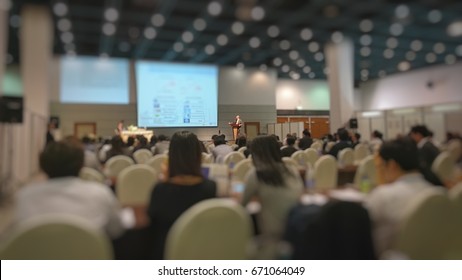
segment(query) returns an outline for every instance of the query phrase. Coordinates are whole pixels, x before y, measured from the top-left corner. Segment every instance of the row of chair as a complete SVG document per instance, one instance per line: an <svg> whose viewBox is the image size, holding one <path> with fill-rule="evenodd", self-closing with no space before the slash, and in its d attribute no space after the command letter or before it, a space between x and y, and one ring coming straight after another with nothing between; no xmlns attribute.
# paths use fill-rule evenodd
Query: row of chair
<svg viewBox="0 0 462 280"><path fill-rule="evenodd" d="M228 259L240 260L249 258L248 248L251 243L252 233L252 222L244 208L237 203L229 199L210 199L198 203L190 208L177 219L167 236L165 254L165 259ZM73 260L83 260L110 259L114 257L110 242L106 236L91 226L84 220L73 216L49 215L49 216L31 219L18 226L0 249L0 259Z"/></svg>

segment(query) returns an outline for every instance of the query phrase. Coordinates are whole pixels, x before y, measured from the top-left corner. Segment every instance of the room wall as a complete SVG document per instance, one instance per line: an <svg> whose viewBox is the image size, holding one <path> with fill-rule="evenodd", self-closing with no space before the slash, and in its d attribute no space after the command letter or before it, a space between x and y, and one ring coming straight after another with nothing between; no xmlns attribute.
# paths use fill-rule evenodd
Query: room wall
<svg viewBox="0 0 462 280"><path fill-rule="evenodd" d="M304 110L329 110L329 89L327 81L323 80L304 80L278 79L276 86L276 108L279 110L293 110L300 106Z"/></svg>
<svg viewBox="0 0 462 280"><path fill-rule="evenodd" d="M276 123L276 107L275 90L277 79L276 72L272 70L264 72L252 69L239 70L233 67L220 68L219 83L218 114L218 128L187 128L197 134L200 139L207 140L214 134L224 133L228 139L232 139L232 131L227 122L234 120L235 115L239 114L244 122L260 122L260 132L266 133L267 123ZM130 104L126 105L82 104L60 104L59 94L60 90L59 77L60 70L59 63L59 58L54 58L52 70L53 76L51 99L51 115L60 117L62 135L74 135L74 124L80 122L95 122L97 127L97 135L108 137L113 135L118 121L123 119L126 125L136 124L136 87L133 63L130 68ZM154 128L154 134L171 135L180 128Z"/></svg>
<svg viewBox="0 0 462 280"><path fill-rule="evenodd" d="M407 73L401 73L393 75L380 79L367 82L361 84L360 89L361 110L382 110L400 108L408 108L425 106L437 104L456 102L462 101L462 81L461 77L462 69L462 62L452 65L440 65L411 71ZM432 82L433 86L429 87L427 82Z"/></svg>

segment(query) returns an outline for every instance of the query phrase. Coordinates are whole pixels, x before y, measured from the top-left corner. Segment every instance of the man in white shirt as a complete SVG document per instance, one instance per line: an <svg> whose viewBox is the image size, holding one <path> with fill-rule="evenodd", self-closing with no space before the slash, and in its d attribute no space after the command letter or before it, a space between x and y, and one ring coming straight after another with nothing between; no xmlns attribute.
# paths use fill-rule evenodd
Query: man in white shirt
<svg viewBox="0 0 462 280"><path fill-rule="evenodd" d="M381 147L375 159L377 171L384 184L378 187L366 198L365 205L368 210L373 223L373 235L376 252L379 257L388 250L393 249L393 243L398 232L398 227L403 218L406 207L413 198L420 192L432 186L430 185L418 171L419 166L417 145L411 139L406 138L385 142Z"/></svg>
<svg viewBox="0 0 462 280"><path fill-rule="evenodd" d="M212 149L212 153L214 157L216 163L223 163L225 156L234 151L233 150L228 144L227 146L224 135L220 135L220 136L215 137L214 142L215 147Z"/></svg>
<svg viewBox="0 0 462 280"><path fill-rule="evenodd" d="M107 233L111 238L115 238L122 234L124 230L120 216L120 207L118 202L107 186L97 183L79 179L78 175L84 163L84 153L82 145L77 139L68 138L62 141L51 143L44 149L40 156L40 167L48 176L49 180L39 183L37 183L26 186L19 191L16 198L16 203L15 222L21 222L33 217L43 216L49 214L61 214L77 216L86 220L99 229Z"/></svg>

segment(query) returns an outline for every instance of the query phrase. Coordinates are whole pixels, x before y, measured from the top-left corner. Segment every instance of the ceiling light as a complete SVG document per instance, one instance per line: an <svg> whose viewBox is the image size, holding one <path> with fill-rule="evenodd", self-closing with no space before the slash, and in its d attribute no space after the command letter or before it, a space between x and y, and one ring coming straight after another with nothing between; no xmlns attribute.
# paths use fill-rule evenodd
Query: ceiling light
<svg viewBox="0 0 462 280"><path fill-rule="evenodd" d="M316 77L314 76L316 76L314 72L310 72L308 75L310 79L311 78L312 79Z"/></svg>
<svg viewBox="0 0 462 280"><path fill-rule="evenodd" d="M58 16L63 16L67 14L68 10L68 6L65 4L61 2L57 2L53 7L53 12Z"/></svg>
<svg viewBox="0 0 462 280"><path fill-rule="evenodd" d="M394 54L394 51L391 49L386 49L383 54L385 58L389 59L393 58Z"/></svg>
<svg viewBox="0 0 462 280"><path fill-rule="evenodd" d="M292 72L291 75L290 75L293 80L297 80L300 79L300 74L295 72ZM296 109L301 110L302 108L302 106L300 105L296 107L298 108Z"/></svg>
<svg viewBox="0 0 462 280"><path fill-rule="evenodd" d="M365 112L362 112L361 115L363 117L373 117L382 116L382 112L378 111L369 111Z"/></svg>
<svg viewBox="0 0 462 280"><path fill-rule="evenodd" d="M61 32L70 31L72 25L69 19L63 18L62 18L58 20L57 27Z"/></svg>
<svg viewBox="0 0 462 280"><path fill-rule="evenodd" d="M372 37L370 35L366 34L365 34L360 37L360 41L361 45L365 46L369 46L372 42Z"/></svg>
<svg viewBox="0 0 462 280"><path fill-rule="evenodd" d="M61 37L62 42L66 44L72 43L73 39L74 39L74 35L70 32L65 32L63 33L62 33L60 37Z"/></svg>
<svg viewBox="0 0 462 280"><path fill-rule="evenodd" d="M283 50L287 50L289 49L291 45L289 41L287 40L283 40L279 43L279 47Z"/></svg>
<svg viewBox="0 0 462 280"><path fill-rule="evenodd" d="M173 46L174 51L178 53L183 51L184 50L184 46L183 43L179 42L175 42Z"/></svg>
<svg viewBox="0 0 462 280"><path fill-rule="evenodd" d="M127 52L129 51L131 47L130 43L126 42L120 42L118 46L118 47L121 52Z"/></svg>
<svg viewBox="0 0 462 280"><path fill-rule="evenodd" d="M64 47L64 50L67 51L75 51L75 45L71 43L70 44L66 44Z"/></svg>
<svg viewBox="0 0 462 280"><path fill-rule="evenodd" d="M280 33L280 29L277 26L273 25L271 26L269 26L267 30L267 33L269 37L273 38L277 37Z"/></svg>
<svg viewBox="0 0 462 280"><path fill-rule="evenodd" d="M323 70L323 72L325 75L329 75L330 71L331 70L327 67L326 66Z"/></svg>
<svg viewBox="0 0 462 280"><path fill-rule="evenodd" d="M454 64L457 60L456 56L452 54L448 54L447 56L446 54L445 61L448 64Z"/></svg>
<svg viewBox="0 0 462 280"><path fill-rule="evenodd" d="M208 11L210 15L214 16L218 16L222 11L222 7L221 3L220 3L216 1L212 1L214 2L210 2L207 8Z"/></svg>
<svg viewBox="0 0 462 280"><path fill-rule="evenodd" d="M442 15L441 11L437 10L433 10L428 13L428 18L429 22L433 23L437 23L437 22L441 21L442 17Z"/></svg>
<svg viewBox="0 0 462 280"><path fill-rule="evenodd" d="M365 77L369 76L369 70L365 69L362 69L360 72L361 76L367 76Z"/></svg>
<svg viewBox="0 0 462 280"><path fill-rule="evenodd" d="M205 30L206 26L206 21L204 20L205 19L199 18L195 20L194 19L193 26L197 31L201 31Z"/></svg>
<svg viewBox="0 0 462 280"><path fill-rule="evenodd" d="M12 15L9 20L10 26L13 28L19 28L21 24L21 17L18 15Z"/></svg>
<svg viewBox="0 0 462 280"><path fill-rule="evenodd" d="M282 63L282 59L278 57L276 58L274 58L273 61L273 65L276 66L280 66Z"/></svg>
<svg viewBox="0 0 462 280"><path fill-rule="evenodd" d="M164 25L165 23L165 17L161 14L154 14L151 18L151 23L156 27L160 27Z"/></svg>
<svg viewBox="0 0 462 280"><path fill-rule="evenodd" d="M401 71L407 71L411 68L411 64L407 61L403 61L398 64L398 69Z"/></svg>
<svg viewBox="0 0 462 280"><path fill-rule="evenodd" d="M396 109L391 111L393 114L398 115L411 114L416 112L416 109L412 108L405 108L403 109Z"/></svg>
<svg viewBox="0 0 462 280"><path fill-rule="evenodd" d="M381 70L378 72L378 76L381 78L384 78L386 75L386 71L385 70Z"/></svg>
<svg viewBox="0 0 462 280"><path fill-rule="evenodd" d="M318 52L314 55L314 59L319 62L323 60L324 59L324 55L320 52Z"/></svg>
<svg viewBox="0 0 462 280"><path fill-rule="evenodd" d="M242 62L238 62L240 63L237 63L236 67L238 68L236 69L243 70L245 66L244 65Z"/></svg>
<svg viewBox="0 0 462 280"><path fill-rule="evenodd" d="M185 31L182 35L182 40L187 43L191 43L194 39L194 37L193 33L189 31Z"/></svg>
<svg viewBox="0 0 462 280"><path fill-rule="evenodd" d="M359 27L362 32L368 32L372 31L374 26L372 21L368 19L365 19L361 21Z"/></svg>
<svg viewBox="0 0 462 280"><path fill-rule="evenodd" d="M398 40L396 38L392 37L390 38L388 38L386 43L388 47L388 48L392 49L397 47L398 45Z"/></svg>
<svg viewBox="0 0 462 280"><path fill-rule="evenodd" d="M153 27L147 27L144 31L144 35L147 39L151 40L155 38L157 34L157 32L155 28Z"/></svg>
<svg viewBox="0 0 462 280"><path fill-rule="evenodd" d="M320 48L319 44L318 43L313 41L314 42L310 42L308 45L308 50L314 53L318 51Z"/></svg>
<svg viewBox="0 0 462 280"><path fill-rule="evenodd" d="M410 46L412 50L416 51L416 52L421 50L423 47L423 43L419 40L416 40L412 41Z"/></svg>
<svg viewBox="0 0 462 280"><path fill-rule="evenodd" d="M217 43L221 46L223 46L227 44L228 42L228 37L226 35L222 34L220 34L217 38Z"/></svg>
<svg viewBox="0 0 462 280"><path fill-rule="evenodd" d="M267 65L263 64L261 64L259 68L261 71L267 71L268 69Z"/></svg>
<svg viewBox="0 0 462 280"><path fill-rule="evenodd" d="M302 59L298 59L296 63L298 67L302 67L306 65L306 62Z"/></svg>
<svg viewBox="0 0 462 280"><path fill-rule="evenodd" d="M395 16L399 19L404 19L408 17L410 13L409 7L406 5L402 4L398 6L397 6L395 10Z"/></svg>
<svg viewBox="0 0 462 280"><path fill-rule="evenodd" d="M257 37L252 37L251 39L250 37L249 44L252 48L258 48L260 46L261 42L259 38Z"/></svg>
<svg viewBox="0 0 462 280"><path fill-rule="evenodd" d="M104 13L104 16L107 21L113 22L117 20L119 16L119 12L114 8L113 7L106 9Z"/></svg>
<svg viewBox="0 0 462 280"><path fill-rule="evenodd" d="M300 35L301 39L306 41L310 40L313 36L313 34L312 30L308 28L305 28L301 30Z"/></svg>
<svg viewBox="0 0 462 280"><path fill-rule="evenodd" d="M238 21L232 24L231 29L234 34L239 35L243 33L245 28L243 23L242 23Z"/></svg>
<svg viewBox="0 0 462 280"><path fill-rule="evenodd" d="M456 55L461 56L462 56L462 45L460 45L456 47L455 51Z"/></svg>
<svg viewBox="0 0 462 280"><path fill-rule="evenodd" d="M292 58L290 59L295 60L299 58L299 52L295 50L291 50L289 53L289 58Z"/></svg>
<svg viewBox="0 0 462 280"><path fill-rule="evenodd" d="M285 73L289 72L290 71L290 67L288 65L284 65L281 67L281 71Z"/></svg>
<svg viewBox="0 0 462 280"><path fill-rule="evenodd" d="M440 42L434 45L433 49L436 54L441 54L445 52L446 48L444 44Z"/></svg>
<svg viewBox="0 0 462 280"><path fill-rule="evenodd" d="M462 36L462 21L455 21L450 24L447 29L447 33L449 36L456 37Z"/></svg>
<svg viewBox="0 0 462 280"><path fill-rule="evenodd" d="M215 53L215 47L213 45L209 44L205 47L205 52L206 54L211 55Z"/></svg>
<svg viewBox="0 0 462 280"><path fill-rule="evenodd" d="M443 112L460 111L462 108L462 106L459 104L446 104L442 105L438 105L432 106L432 111L435 112Z"/></svg>
<svg viewBox="0 0 462 280"><path fill-rule="evenodd" d="M110 36L112 35L116 32L116 28L114 24L112 23L105 23L103 26L102 30L103 34L108 35L106 36Z"/></svg>
<svg viewBox="0 0 462 280"><path fill-rule="evenodd" d="M253 20L258 21L262 20L263 19L265 15L265 11L262 7L258 6L256 6L252 8L251 12L251 16Z"/></svg>
<svg viewBox="0 0 462 280"><path fill-rule="evenodd" d="M426 61L429 63L433 63L437 60L437 56L433 53L428 53L425 57Z"/></svg>
<svg viewBox="0 0 462 280"><path fill-rule="evenodd" d="M407 51L409 52L406 52L405 56L408 61L412 61L415 60L416 56L416 53L412 51Z"/></svg>
<svg viewBox="0 0 462 280"><path fill-rule="evenodd" d="M369 56L371 53L371 49L368 47L362 47L360 50L361 57L362 56L366 57Z"/></svg>
<svg viewBox="0 0 462 280"><path fill-rule="evenodd" d="M342 42L344 37L342 32L338 31L334 32L331 36L331 40L335 43L339 43Z"/></svg>
<svg viewBox="0 0 462 280"><path fill-rule="evenodd" d="M309 66L305 66L305 68L304 66L302 71L307 74L311 72L311 68Z"/></svg>
<svg viewBox="0 0 462 280"><path fill-rule="evenodd" d="M389 30L392 35L397 36L401 35L403 33L404 29L403 25L399 23L393 23L390 27L390 29Z"/></svg>

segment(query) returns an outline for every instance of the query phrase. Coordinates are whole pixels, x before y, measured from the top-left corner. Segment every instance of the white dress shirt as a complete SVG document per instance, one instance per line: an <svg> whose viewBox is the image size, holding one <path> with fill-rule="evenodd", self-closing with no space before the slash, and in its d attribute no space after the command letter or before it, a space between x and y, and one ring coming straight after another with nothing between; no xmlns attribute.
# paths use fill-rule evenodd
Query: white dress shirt
<svg viewBox="0 0 462 280"><path fill-rule="evenodd" d="M120 208L118 202L107 186L95 182L85 181L75 177L63 177L29 185L24 187L17 193L16 202L15 222L21 222L30 218L50 214L66 214L81 217L108 234L112 238L119 236L124 230L120 216Z"/></svg>
<svg viewBox="0 0 462 280"><path fill-rule="evenodd" d="M393 242L396 236L399 223L402 221L406 208L410 201L420 192L432 186L425 180L421 174L417 173L411 173L402 176L393 183L377 187L365 200L365 205L369 212L373 225L373 236L377 255L379 256L388 250L392 248Z"/></svg>

